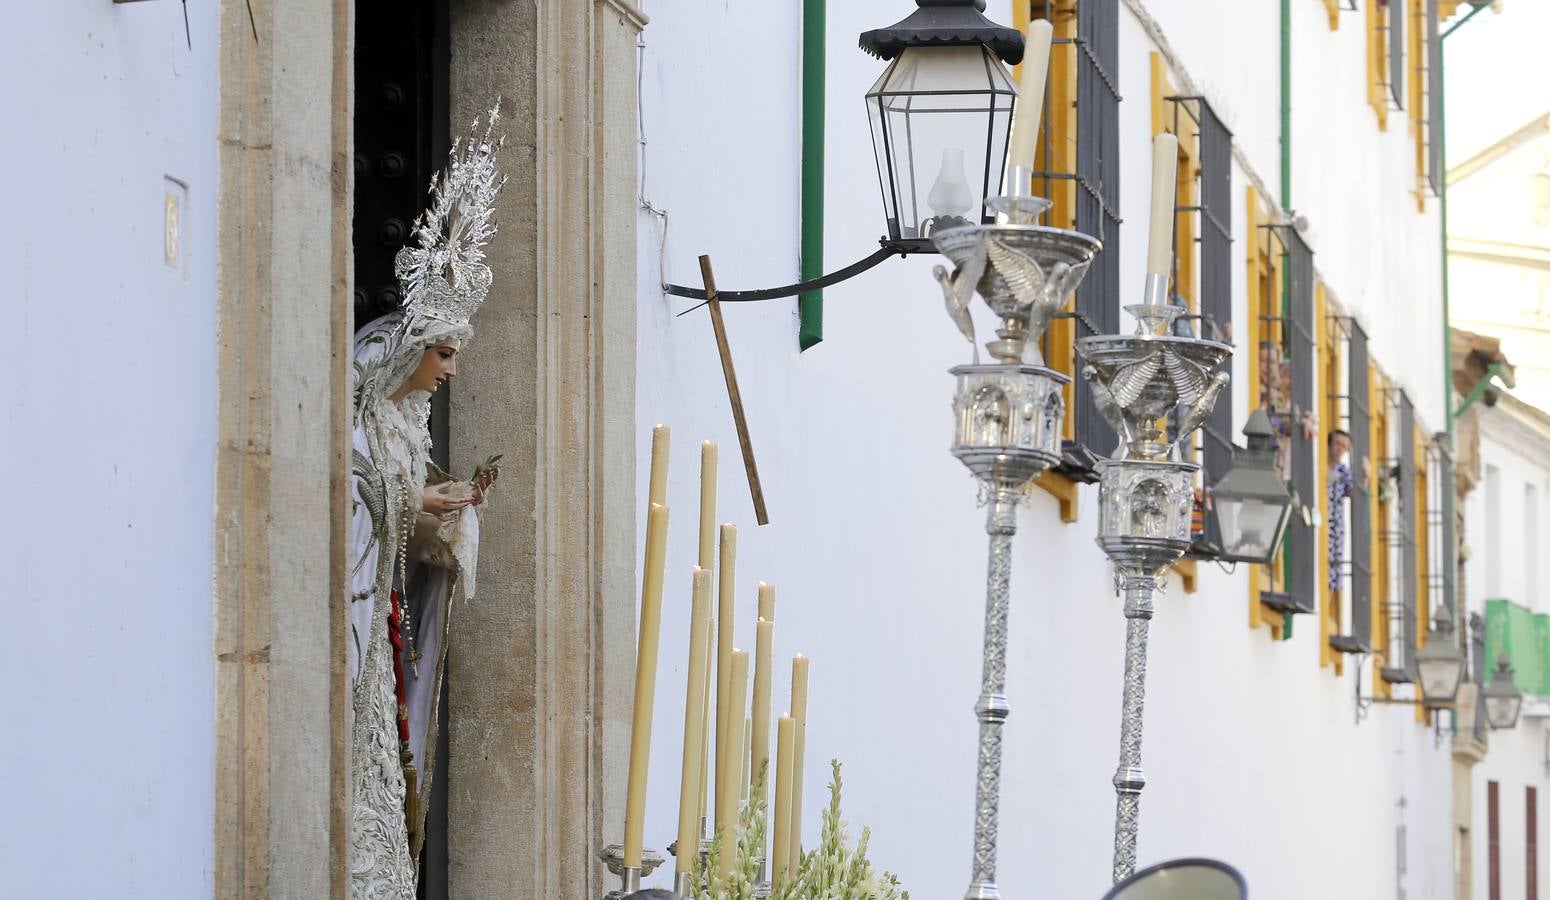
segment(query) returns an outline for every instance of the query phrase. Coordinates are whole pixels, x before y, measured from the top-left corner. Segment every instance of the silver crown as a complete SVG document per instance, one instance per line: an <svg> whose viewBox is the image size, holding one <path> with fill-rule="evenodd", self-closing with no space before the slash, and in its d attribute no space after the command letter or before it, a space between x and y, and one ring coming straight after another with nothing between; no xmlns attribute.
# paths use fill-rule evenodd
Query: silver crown
<svg viewBox="0 0 1550 900"><path fill-rule="evenodd" d="M473 121L468 138L454 141L448 166L433 179L430 188L431 203L416 221L410 244L399 251L395 260L395 272L403 288L405 323L422 316L460 326L467 325L488 294L493 275L484 261L484 247L497 231L493 216L495 198L507 180L497 169L496 158L506 138L494 134L499 117L499 101L489 113L481 135L479 118Z"/></svg>

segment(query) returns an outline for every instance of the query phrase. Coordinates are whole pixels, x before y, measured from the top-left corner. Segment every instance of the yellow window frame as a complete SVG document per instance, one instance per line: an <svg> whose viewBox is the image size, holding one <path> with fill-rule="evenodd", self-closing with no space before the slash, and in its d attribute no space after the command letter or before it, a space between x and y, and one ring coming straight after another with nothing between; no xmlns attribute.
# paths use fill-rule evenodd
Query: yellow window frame
<svg viewBox="0 0 1550 900"><path fill-rule="evenodd" d="M1051 22L1055 42L1051 49L1046 95L1034 167L1036 172L1069 175L1076 173L1077 127L1076 94L1077 68L1077 0L1018 0L1013 9L1013 26L1024 32L1031 18L1045 18ZM1049 367L1074 377L1063 389L1066 410L1074 409L1075 327L1072 319L1055 319L1048 328L1046 361ZM1076 216L1076 184L1073 178L1045 178L1034 180L1034 193L1048 198L1053 204L1045 216L1046 225L1073 230ZM1079 491L1077 483L1059 472L1045 471L1033 484L1057 499L1062 522L1073 523L1079 520ZM1064 438L1075 440L1074 418L1068 413L1064 421ZM1013 70L1020 83L1020 65Z"/></svg>
<svg viewBox="0 0 1550 900"><path fill-rule="evenodd" d="M1388 385L1381 372L1373 365L1369 370L1369 399L1371 438L1369 445L1370 458L1362 462L1368 466L1368 482L1376 493L1376 510L1372 522L1373 538L1370 542L1372 581L1370 612L1372 623L1373 648L1381 648L1385 656L1390 643L1390 628L1388 612L1392 591L1388 534L1394 504L1383 488L1378 474L1389 454L1389 411L1386 400ZM1372 683L1375 697L1391 697L1391 685L1381 677L1385 658L1374 652L1372 662Z"/></svg>
<svg viewBox="0 0 1550 900"><path fill-rule="evenodd" d="M1284 344L1283 324L1280 318L1283 305L1282 263L1285 251L1274 228L1267 227L1271 217L1256 188L1252 184L1246 188L1246 216L1247 288L1248 346L1253 355L1249 358L1247 399L1249 410L1262 406L1261 351L1267 343L1279 348ZM1281 640L1284 634L1285 616L1265 605L1260 599L1261 591L1281 591L1283 577L1280 565L1251 565L1247 565L1249 586L1249 624L1252 629L1268 626L1274 639Z"/></svg>
<svg viewBox="0 0 1550 900"><path fill-rule="evenodd" d="M1416 592L1416 640L1415 649L1418 653L1424 647L1431 618L1430 601L1430 488L1428 473L1430 443L1420 425L1416 422L1412 437L1415 448L1416 481L1415 485L1416 507L1413 525L1416 537L1416 572L1412 573ZM1417 722L1429 723L1430 715L1424 706L1418 704L1415 708Z"/></svg>
<svg viewBox="0 0 1550 900"><path fill-rule="evenodd" d="M1328 294L1324 283L1316 286L1315 304L1317 351L1319 378L1317 406L1318 410L1320 456L1317 467L1320 495L1314 508L1321 510L1318 532L1318 589L1320 616L1320 667L1331 667L1337 677L1343 674L1344 654L1335 651L1330 644L1330 637L1340 633L1340 610L1329 586L1330 574L1329 556L1330 520L1334 511L1329 500L1329 458L1328 449L1332 434L1340 420L1340 412L1335 396L1341 385L1345 384L1339 351L1339 343L1332 339L1330 326L1331 314Z"/></svg>
<svg viewBox="0 0 1550 900"><path fill-rule="evenodd" d="M1189 208L1199 206L1200 157L1198 128L1184 127L1192 120L1187 112L1181 119L1178 110L1169 111L1169 98L1179 95L1168 77L1166 61L1160 52L1153 51L1150 56L1152 134L1171 133L1178 139L1179 157L1176 173L1176 207L1185 207L1175 212L1173 255L1175 267L1171 283L1173 293L1183 298L1190 315L1199 314L1198 266L1196 233L1198 216ZM1194 593L1198 587L1197 560L1185 556L1172 567L1181 577L1185 593ZM1182 449L1186 456L1193 452L1193 436L1191 446Z"/></svg>
<svg viewBox="0 0 1550 900"><path fill-rule="evenodd" d="M1429 107L1427 100L1428 87L1427 68L1439 62L1429 59L1427 35L1434 24L1428 21L1426 0L1402 0L1409 4L1413 23L1409 31L1409 46L1411 63L1410 96L1410 125L1413 138L1416 171L1415 196L1418 212L1424 212L1427 194L1428 136L1427 112Z"/></svg>
<svg viewBox="0 0 1550 900"><path fill-rule="evenodd" d="M1389 7L1383 7L1375 0L1369 0L1364 4L1367 42L1367 86L1368 102L1376 114L1380 130L1387 130L1389 106L1385 93L1386 83L1384 72L1387 62L1387 15L1391 14ZM1392 2L1403 2L1403 0L1392 0Z"/></svg>

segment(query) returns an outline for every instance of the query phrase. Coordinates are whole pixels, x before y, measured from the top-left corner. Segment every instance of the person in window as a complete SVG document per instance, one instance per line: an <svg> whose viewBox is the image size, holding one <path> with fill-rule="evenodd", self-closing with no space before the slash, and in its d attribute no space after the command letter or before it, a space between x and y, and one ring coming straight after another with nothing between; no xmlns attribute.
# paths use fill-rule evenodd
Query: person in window
<svg viewBox="0 0 1550 900"><path fill-rule="evenodd" d="M1327 489L1329 532L1328 553L1328 570L1329 586L1333 599L1331 610L1338 610L1341 584L1343 554L1345 543L1346 517L1344 500L1353 494L1353 477L1347 462L1352 446L1350 433L1336 428L1330 434L1328 440L1328 468Z"/></svg>

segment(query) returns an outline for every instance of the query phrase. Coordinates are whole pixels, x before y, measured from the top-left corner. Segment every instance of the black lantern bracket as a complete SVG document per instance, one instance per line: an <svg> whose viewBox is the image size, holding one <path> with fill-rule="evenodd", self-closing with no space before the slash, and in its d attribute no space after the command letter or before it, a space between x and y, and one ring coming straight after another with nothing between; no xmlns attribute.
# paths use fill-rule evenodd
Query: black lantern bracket
<svg viewBox="0 0 1550 900"><path fill-rule="evenodd" d="M723 302L747 302L768 300L794 296L811 291L819 290L845 281L871 269L893 256L905 256L912 252L926 252L930 246L918 248L884 240L877 251L850 265L814 279L774 288L734 291L718 291L718 301ZM663 283L662 288L665 294L703 301L708 300L705 289L667 283ZM681 316L704 306L703 302L677 314Z"/></svg>

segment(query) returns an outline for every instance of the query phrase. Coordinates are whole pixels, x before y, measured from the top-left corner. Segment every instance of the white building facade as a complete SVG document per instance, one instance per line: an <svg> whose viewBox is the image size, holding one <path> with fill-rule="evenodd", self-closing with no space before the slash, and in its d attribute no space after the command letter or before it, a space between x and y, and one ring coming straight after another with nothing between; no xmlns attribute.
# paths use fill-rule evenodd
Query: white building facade
<svg viewBox="0 0 1550 900"><path fill-rule="evenodd" d="M801 140L803 19L798 11L708 3L648 3L642 53L638 459L651 423L670 423L676 440L668 498L675 512L656 710L670 723L682 708L698 438L721 444L719 519L739 524L737 643L752 650L755 581L777 585L776 658L812 657L803 834L815 835L828 758L846 763L844 808L853 828L872 827L871 856L917 896L953 896L968 883L973 819L975 722L983 622L984 526L972 481L948 453L952 367L970 355L943 313L930 257L893 260L825 292L823 343L799 352L796 300L725 304L725 320L772 524L756 528L709 319L661 284L701 286L696 257L708 253L723 292L799 281ZM1290 201L1283 195L1278 64L1282 35L1278 4L1165 0L1055 3L1056 20L1092 2L1116 44L1119 240L1102 234L1119 263L1111 310L1141 300L1151 135L1176 121L1188 144L1199 130L1199 97L1231 132L1228 203L1217 208L1232 241L1224 277L1235 346L1230 438L1236 438L1265 379L1250 351L1260 318L1279 316L1286 246L1293 216L1312 255L1316 360L1310 425L1319 481L1301 500L1322 542L1325 433L1349 426L1350 323L1370 336L1370 472L1399 459L1401 393L1413 411L1412 458L1424 469L1433 434L1446 428L1439 216L1427 169L1426 84L1407 42L1394 88L1381 13L1299 0L1290 4ZM1352 621L1316 586L1313 612L1284 615L1259 601L1265 572L1201 562L1162 597L1151 629L1140 862L1192 855L1222 858L1243 870L1255 898L1453 897L1454 856L1449 751L1414 705L1376 704L1358 714L1356 695L1415 698L1415 686L1382 681L1383 660L1331 651L1327 640ZM1008 896L1099 897L1108 883L1124 622L1106 558L1095 544L1096 486L1058 483L1029 494L1016 535L999 883ZM912 4L874 2L827 5L824 268L830 271L870 253L884 226L863 96L885 65L855 49L856 34L903 18ZM1405 582L1377 534L1420 542L1424 519L1377 507L1370 552L1372 644L1388 653L1385 612L1427 626L1425 552ZM648 841L673 834L680 733L669 726L654 731ZM986 15L1005 24L1050 11L993 1ZM784 708L785 668L777 666L775 714Z"/></svg>
<svg viewBox="0 0 1550 900"><path fill-rule="evenodd" d="M1464 573L1468 610L1483 617L1485 629L1484 663L1493 674L1504 652L1525 698L1516 728L1488 733L1489 752L1472 773L1472 828L1473 888L1475 897L1534 897L1549 887L1538 836L1539 812L1550 783L1550 700L1546 699L1544 630L1550 608L1546 598L1543 522L1547 513L1547 491L1550 487L1550 415L1505 394L1492 406L1478 411L1480 480L1465 505L1468 550Z"/></svg>

